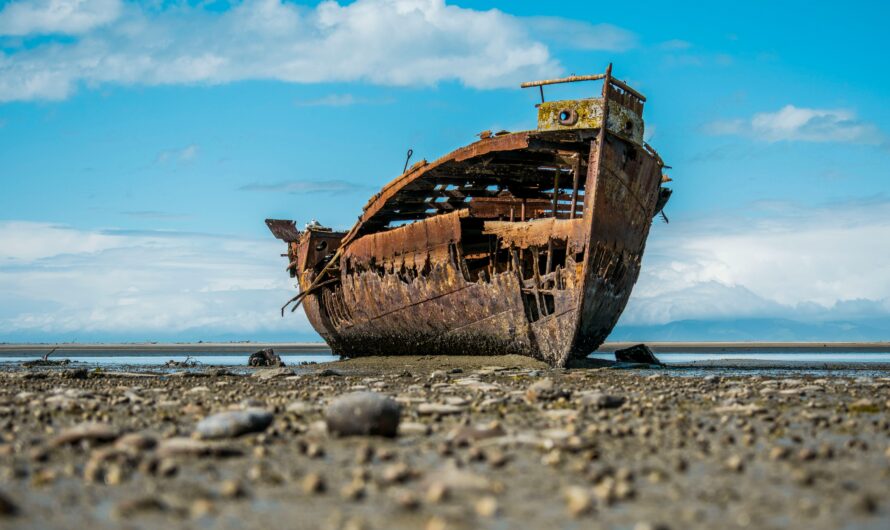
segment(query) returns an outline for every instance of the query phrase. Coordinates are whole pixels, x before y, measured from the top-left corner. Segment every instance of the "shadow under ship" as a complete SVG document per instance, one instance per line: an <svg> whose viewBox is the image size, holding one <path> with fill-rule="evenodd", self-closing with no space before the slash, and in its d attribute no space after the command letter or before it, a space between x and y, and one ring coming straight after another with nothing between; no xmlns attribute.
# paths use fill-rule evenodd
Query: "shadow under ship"
<svg viewBox="0 0 890 530"><path fill-rule="evenodd" d="M294 220L265 220L274 235L287 243L290 276L298 279L301 292L282 308L303 306L310 322L335 353L345 357L373 355L522 354L562 367L570 358L583 358L600 346L618 321L637 279L651 223L670 197L662 159L643 139L643 95L611 75L611 64L605 73L523 83L522 88L539 87L538 129L513 133L480 133L481 139L430 163L424 160L413 165L369 200L356 224L346 234L315 225L298 232ZM543 86L558 83L603 80L601 97L545 102Z"/></svg>

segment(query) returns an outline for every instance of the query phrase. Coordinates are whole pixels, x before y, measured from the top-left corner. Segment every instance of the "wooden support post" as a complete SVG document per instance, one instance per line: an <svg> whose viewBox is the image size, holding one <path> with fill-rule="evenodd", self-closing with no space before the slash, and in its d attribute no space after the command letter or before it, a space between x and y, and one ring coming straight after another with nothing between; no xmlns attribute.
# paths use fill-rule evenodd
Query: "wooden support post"
<svg viewBox="0 0 890 530"><path fill-rule="evenodd" d="M548 316L546 305L540 292L541 283L539 261L539 247L534 246L530 248L533 260L533 268L534 278L533 289L538 306L539 312L539 317Z"/></svg>
<svg viewBox="0 0 890 530"><path fill-rule="evenodd" d="M572 166L573 176L573 186L571 200L570 215L569 219L574 219L576 215L578 197L581 161L581 153L576 153Z"/></svg>
<svg viewBox="0 0 890 530"><path fill-rule="evenodd" d="M557 166L554 176L554 184L552 206L553 216L555 220L558 216L558 208L559 186L559 180L560 170Z"/></svg>

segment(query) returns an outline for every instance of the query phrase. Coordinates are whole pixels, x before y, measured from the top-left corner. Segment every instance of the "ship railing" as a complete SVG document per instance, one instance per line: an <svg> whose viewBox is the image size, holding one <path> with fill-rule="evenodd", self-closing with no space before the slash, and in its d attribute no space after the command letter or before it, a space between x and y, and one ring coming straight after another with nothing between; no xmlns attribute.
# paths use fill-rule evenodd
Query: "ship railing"
<svg viewBox="0 0 890 530"><path fill-rule="evenodd" d="M542 102L544 102L544 96L543 87L547 85L588 81L595 81L609 78L609 83L614 86L633 96L642 102L646 102L646 97L623 81L611 76L610 70L603 74L581 75L573 75L561 78L549 79L526 82L520 84L520 88L526 88L539 87L541 95Z"/></svg>

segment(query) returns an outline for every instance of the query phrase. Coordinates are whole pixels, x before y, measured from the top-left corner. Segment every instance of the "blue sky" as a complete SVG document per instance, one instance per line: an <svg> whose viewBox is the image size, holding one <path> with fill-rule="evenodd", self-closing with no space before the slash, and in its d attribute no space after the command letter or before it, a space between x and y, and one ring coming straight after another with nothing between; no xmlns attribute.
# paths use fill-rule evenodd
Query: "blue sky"
<svg viewBox="0 0 890 530"><path fill-rule="evenodd" d="M278 242L265 232L264 217L315 219L338 228L349 228L369 196L401 171L407 148L430 160L473 140L477 131L534 128L536 93L517 89L520 81L563 74L600 72L612 61L615 74L647 95L647 137L671 167L675 193L667 209L671 224L655 223L639 284L614 336L624 338L749 338L751 322L764 322L765 338L811 339L890 338L890 124L887 10L883 3L741 2L729 7L702 9L698 3L638 2L632 9L580 2L444 2L433 0L361 0L353 3L237 2L126 2L118 0L0 1L0 340L305 340L317 338L301 314L281 320L277 311L292 289ZM586 96L599 87L582 84L548 90L550 98Z"/></svg>

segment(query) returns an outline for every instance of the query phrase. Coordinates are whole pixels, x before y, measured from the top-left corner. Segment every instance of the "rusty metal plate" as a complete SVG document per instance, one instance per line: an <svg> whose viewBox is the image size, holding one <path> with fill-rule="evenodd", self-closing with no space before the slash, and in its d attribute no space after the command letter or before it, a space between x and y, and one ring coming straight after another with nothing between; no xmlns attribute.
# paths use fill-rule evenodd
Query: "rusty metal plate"
<svg viewBox="0 0 890 530"><path fill-rule="evenodd" d="M265 222L272 233L276 238L288 242L295 242L299 240L300 236L300 231L296 229L295 221L289 220L266 219Z"/></svg>

